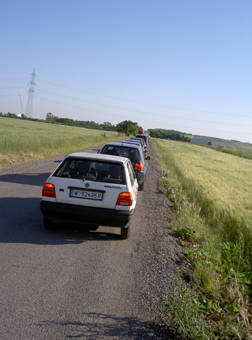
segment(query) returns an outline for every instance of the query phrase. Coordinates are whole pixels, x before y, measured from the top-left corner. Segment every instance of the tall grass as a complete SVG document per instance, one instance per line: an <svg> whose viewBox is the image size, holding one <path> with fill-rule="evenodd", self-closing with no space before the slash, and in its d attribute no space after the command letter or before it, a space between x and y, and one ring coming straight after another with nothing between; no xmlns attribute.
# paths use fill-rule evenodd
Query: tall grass
<svg viewBox="0 0 252 340"><path fill-rule="evenodd" d="M200 307L212 321L212 325L218 337L244 338L248 335L248 329L251 315L249 302L251 278L252 221L251 201L252 187L252 162L245 159L239 159L231 155L224 154L202 147L179 142L154 140L154 148L161 162L164 173L164 188L167 194L174 203L175 216L172 225L175 232L188 246L187 255L194 265L194 275L201 291L205 296L205 300L199 301Z"/></svg>
<svg viewBox="0 0 252 340"><path fill-rule="evenodd" d="M224 148L214 147L215 150L225 153L234 155L240 157L252 160L252 151L242 150L237 150L226 148Z"/></svg>
<svg viewBox="0 0 252 340"><path fill-rule="evenodd" d="M93 146L97 146L105 142L122 138L118 133L109 131L94 130L83 128L51 124L43 122L28 121L9 118L4 117L0 117L0 167L5 167L11 164L20 162L32 158L41 158L62 153L66 153L87 148Z"/></svg>

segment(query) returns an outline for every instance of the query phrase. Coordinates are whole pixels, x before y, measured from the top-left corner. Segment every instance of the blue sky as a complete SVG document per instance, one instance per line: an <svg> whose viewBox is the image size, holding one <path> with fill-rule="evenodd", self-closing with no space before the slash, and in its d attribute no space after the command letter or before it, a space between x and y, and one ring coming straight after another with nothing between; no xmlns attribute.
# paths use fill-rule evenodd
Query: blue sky
<svg viewBox="0 0 252 340"><path fill-rule="evenodd" d="M252 1L245 1L164 0L94 0L16 1L0 1L0 42L1 46L0 63L0 111L18 113L21 109L20 98L25 112L30 74L35 68L36 76L33 117L44 118L47 112L51 112L59 116L82 120L109 121L115 124L126 119L136 121L145 128L159 128L175 129L191 133L252 142Z"/></svg>

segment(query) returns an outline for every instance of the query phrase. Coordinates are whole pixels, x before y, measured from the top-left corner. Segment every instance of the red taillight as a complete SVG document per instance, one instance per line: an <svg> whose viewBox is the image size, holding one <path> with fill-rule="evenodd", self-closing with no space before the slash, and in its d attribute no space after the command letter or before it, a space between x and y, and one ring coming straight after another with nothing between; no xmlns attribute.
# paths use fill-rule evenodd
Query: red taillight
<svg viewBox="0 0 252 340"><path fill-rule="evenodd" d="M116 205L129 206L131 206L133 202L131 194L128 192L123 192L119 194Z"/></svg>
<svg viewBox="0 0 252 340"><path fill-rule="evenodd" d="M55 186L53 184L49 183L45 183L43 188L42 191L42 196L52 197L56 197L55 188Z"/></svg>
<svg viewBox="0 0 252 340"><path fill-rule="evenodd" d="M141 163L136 163L135 165L135 169L138 170L143 171L144 169L144 165Z"/></svg>

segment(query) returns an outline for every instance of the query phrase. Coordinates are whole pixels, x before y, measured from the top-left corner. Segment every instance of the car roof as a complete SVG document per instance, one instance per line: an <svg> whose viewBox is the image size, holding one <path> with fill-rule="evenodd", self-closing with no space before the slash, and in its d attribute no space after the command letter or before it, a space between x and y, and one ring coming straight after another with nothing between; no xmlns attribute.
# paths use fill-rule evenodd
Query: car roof
<svg viewBox="0 0 252 340"><path fill-rule="evenodd" d="M72 153L67 155L66 158L76 158L91 159L95 160L115 162L120 163L124 163L128 161L128 158L119 156L109 155L105 154L101 154L82 152L75 152L77 153Z"/></svg>
<svg viewBox="0 0 252 340"><path fill-rule="evenodd" d="M142 144L137 141L132 141L134 140L130 141L122 141L123 144L134 145L135 145L141 148L142 150Z"/></svg>
<svg viewBox="0 0 252 340"><path fill-rule="evenodd" d="M136 141L122 141L122 144L125 144L123 145L127 144L128 146L129 147L134 146L140 149L141 151L142 149L142 145Z"/></svg>
<svg viewBox="0 0 252 340"><path fill-rule="evenodd" d="M131 139L128 139L120 141L123 143L132 143L141 145L142 144L141 141Z"/></svg>
<svg viewBox="0 0 252 340"><path fill-rule="evenodd" d="M125 146L127 147L139 149L139 144L127 143L127 141L124 142L124 141L120 142L112 142L104 144L105 147L105 145L118 146L125 147Z"/></svg>
<svg viewBox="0 0 252 340"><path fill-rule="evenodd" d="M141 143L142 145L144 142L143 138L133 137L131 138L130 139L130 140L137 141Z"/></svg>
<svg viewBox="0 0 252 340"><path fill-rule="evenodd" d="M130 140L136 140L142 143L146 142L145 141L143 138L139 137L131 137Z"/></svg>

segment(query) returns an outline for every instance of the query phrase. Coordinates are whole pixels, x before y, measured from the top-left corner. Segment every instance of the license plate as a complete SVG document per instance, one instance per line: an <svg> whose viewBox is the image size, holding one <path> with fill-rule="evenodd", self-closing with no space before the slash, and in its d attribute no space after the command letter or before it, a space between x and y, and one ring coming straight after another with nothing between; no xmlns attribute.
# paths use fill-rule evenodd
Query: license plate
<svg viewBox="0 0 252 340"><path fill-rule="evenodd" d="M76 189L71 189L70 192L70 197L83 198L83 199L98 200L102 200L103 196L103 193L101 192L91 191Z"/></svg>

